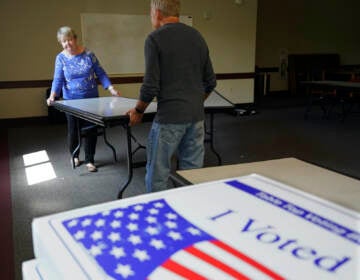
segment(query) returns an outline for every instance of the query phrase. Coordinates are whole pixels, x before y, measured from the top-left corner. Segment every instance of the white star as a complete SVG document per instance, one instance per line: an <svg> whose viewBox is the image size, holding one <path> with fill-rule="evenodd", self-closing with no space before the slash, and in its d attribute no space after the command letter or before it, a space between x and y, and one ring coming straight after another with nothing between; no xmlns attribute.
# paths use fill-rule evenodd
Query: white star
<svg viewBox="0 0 360 280"><path fill-rule="evenodd" d="M81 222L83 223L81 223L83 227L85 227L91 225L92 221L92 220L88 218L83 221Z"/></svg>
<svg viewBox="0 0 360 280"><path fill-rule="evenodd" d="M168 236L174 240L181 240L182 238L181 234L177 232L171 231L166 235Z"/></svg>
<svg viewBox="0 0 360 280"><path fill-rule="evenodd" d="M164 206L165 205L161 202L158 202L153 205L157 208L163 208Z"/></svg>
<svg viewBox="0 0 360 280"><path fill-rule="evenodd" d="M153 238L150 242L150 245L156 248L157 249L162 249L166 247L162 240L154 239Z"/></svg>
<svg viewBox="0 0 360 280"><path fill-rule="evenodd" d="M107 216L111 213L109 212L111 211L107 210L103 212L102 211L102 216Z"/></svg>
<svg viewBox="0 0 360 280"><path fill-rule="evenodd" d="M145 250L142 250L136 249L133 254L132 256L135 258L136 258L142 262L148 260L150 260L150 257Z"/></svg>
<svg viewBox="0 0 360 280"><path fill-rule="evenodd" d="M150 226L145 229L145 230L148 234L152 235L156 235L160 232L159 231L156 227L152 227Z"/></svg>
<svg viewBox="0 0 360 280"><path fill-rule="evenodd" d="M116 228L120 228L121 226L121 222L116 220L113 220L115 221L111 222L110 226L115 229Z"/></svg>
<svg viewBox="0 0 360 280"><path fill-rule="evenodd" d="M118 210L118 211L115 212L114 215L117 219L118 218L123 217L124 213L123 212Z"/></svg>
<svg viewBox="0 0 360 280"><path fill-rule="evenodd" d="M156 223L157 222L157 218L152 216L149 216L144 219L149 223Z"/></svg>
<svg viewBox="0 0 360 280"><path fill-rule="evenodd" d="M132 243L134 245L136 245L142 243L142 242L141 238L137 235L133 235L133 234L129 236L128 241Z"/></svg>
<svg viewBox="0 0 360 280"><path fill-rule="evenodd" d="M92 245L90 249L89 250L91 255L93 256L97 256L102 254L102 251L100 247L98 246Z"/></svg>
<svg viewBox="0 0 360 280"><path fill-rule="evenodd" d="M142 205L135 205L134 208L135 211L139 211L143 210L144 206Z"/></svg>
<svg viewBox="0 0 360 280"><path fill-rule="evenodd" d="M84 238L85 236L85 231L81 230L79 230L79 232L78 230L74 236L76 240L80 240Z"/></svg>
<svg viewBox="0 0 360 280"><path fill-rule="evenodd" d="M176 223L171 221L167 221L165 224L168 228L172 229L177 228L177 224Z"/></svg>
<svg viewBox="0 0 360 280"><path fill-rule="evenodd" d="M188 228L187 231L193 235L201 235L201 231L199 229L192 227Z"/></svg>
<svg viewBox="0 0 360 280"><path fill-rule="evenodd" d="M149 213L155 215L159 213L159 210L157 209L152 208L148 210Z"/></svg>
<svg viewBox="0 0 360 280"><path fill-rule="evenodd" d="M177 219L177 215L173 213L167 213L165 216L169 219L173 220L176 219Z"/></svg>
<svg viewBox="0 0 360 280"><path fill-rule="evenodd" d="M115 268L115 273L120 274L122 277L126 279L127 278L130 276L134 275L134 273L131 269L131 266L129 265L124 265L118 264L116 270Z"/></svg>
<svg viewBox="0 0 360 280"><path fill-rule="evenodd" d="M96 227L101 227L105 225L105 220L104 219L100 219L96 221L95 224Z"/></svg>
<svg viewBox="0 0 360 280"><path fill-rule="evenodd" d="M73 227L77 225L78 224L78 220L74 219L75 220L71 220L68 224L68 227Z"/></svg>
<svg viewBox="0 0 360 280"><path fill-rule="evenodd" d="M134 223L129 223L126 227L128 230L132 232L133 231L137 231L138 229L138 225Z"/></svg>
<svg viewBox="0 0 360 280"><path fill-rule="evenodd" d="M95 231L91 234L91 238L95 241L102 238L102 234L103 235L101 231Z"/></svg>
<svg viewBox="0 0 360 280"><path fill-rule="evenodd" d="M132 220L138 220L139 219L139 215L135 213L131 213L129 216L129 219Z"/></svg>
<svg viewBox="0 0 360 280"><path fill-rule="evenodd" d="M115 246L111 248L110 254L113 255L116 259L120 259L118 258L122 257L126 256L124 249L121 247L117 247Z"/></svg>
<svg viewBox="0 0 360 280"><path fill-rule="evenodd" d="M115 232L110 232L112 233L108 236L108 240L109 239L113 242L119 241L121 239L120 234Z"/></svg>

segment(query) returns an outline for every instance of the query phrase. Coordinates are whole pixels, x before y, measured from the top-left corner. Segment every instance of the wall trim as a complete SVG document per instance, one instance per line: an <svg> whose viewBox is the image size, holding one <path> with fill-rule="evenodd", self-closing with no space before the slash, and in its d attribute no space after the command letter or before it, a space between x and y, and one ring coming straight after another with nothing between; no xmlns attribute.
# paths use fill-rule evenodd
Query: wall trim
<svg viewBox="0 0 360 280"><path fill-rule="evenodd" d="M27 88L35 88L46 87L46 88L51 86L52 80L28 80L24 81L0 81L0 89L6 89ZM250 72L248 73L219 73L215 75L218 80L237 79L255 79L255 72ZM136 76L116 77L110 77L111 82L114 84L125 84L138 83L142 83L143 79L143 75Z"/></svg>

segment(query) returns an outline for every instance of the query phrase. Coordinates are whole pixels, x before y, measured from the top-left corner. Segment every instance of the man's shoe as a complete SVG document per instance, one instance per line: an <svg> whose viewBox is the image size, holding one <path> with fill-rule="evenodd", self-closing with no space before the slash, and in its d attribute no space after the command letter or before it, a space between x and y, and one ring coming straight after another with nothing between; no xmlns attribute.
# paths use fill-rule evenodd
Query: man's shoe
<svg viewBox="0 0 360 280"><path fill-rule="evenodd" d="M91 172L97 172L97 170L96 166L92 163L87 163L86 166L88 171Z"/></svg>

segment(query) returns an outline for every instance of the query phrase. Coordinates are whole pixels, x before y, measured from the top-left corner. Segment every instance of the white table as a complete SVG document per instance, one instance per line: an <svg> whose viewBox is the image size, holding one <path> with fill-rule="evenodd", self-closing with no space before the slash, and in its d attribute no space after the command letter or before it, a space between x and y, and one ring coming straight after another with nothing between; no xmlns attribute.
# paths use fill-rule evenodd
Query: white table
<svg viewBox="0 0 360 280"><path fill-rule="evenodd" d="M33 259L33 260L26 261L22 263L22 270L23 280L43 280L42 272L39 269L37 260Z"/></svg>
<svg viewBox="0 0 360 280"><path fill-rule="evenodd" d="M119 189L118 198L122 198L123 193L131 182L133 175L133 168L144 164L134 163L133 160L133 154L139 148L145 148L145 146L139 144L137 148L133 151L132 146L132 140L136 140L131 132L131 128L128 124L129 122L129 118L126 114L129 109L135 107L137 100L128 98L118 97L101 97L97 98L93 98L73 100L68 100L56 101L53 105L56 109L93 123L104 128L104 132L107 127L119 125L125 129L127 137L127 147L128 175L127 177ZM221 163L221 159L214 147L213 137L214 131L213 126L214 118L214 114L221 112L226 112L234 109L234 105L219 93L215 91L204 101L204 111L208 114L210 114L210 127L207 132L208 137L207 142L210 142L211 149L217 157L220 165ZM142 121L147 121L152 120L157 110L157 103L152 101L147 108ZM106 137L104 142L107 142Z"/></svg>
<svg viewBox="0 0 360 280"><path fill-rule="evenodd" d="M184 184L197 184L225 178L241 176L247 175L252 173L256 173L284 183L306 192L349 208L354 210L360 213L360 181L355 179L316 165L294 158L284 158L279 159L230 165L189 170L180 170L176 173L184 180Z"/></svg>

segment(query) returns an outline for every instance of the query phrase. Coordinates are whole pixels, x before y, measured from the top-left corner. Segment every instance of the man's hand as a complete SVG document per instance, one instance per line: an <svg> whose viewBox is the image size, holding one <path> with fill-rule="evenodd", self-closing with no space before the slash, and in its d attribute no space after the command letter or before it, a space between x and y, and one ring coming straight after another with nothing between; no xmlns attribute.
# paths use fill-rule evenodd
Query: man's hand
<svg viewBox="0 0 360 280"><path fill-rule="evenodd" d="M142 121L143 113L138 112L136 109L137 108L132 108L126 113L129 117L130 118L129 125L132 126L133 126L140 123Z"/></svg>

